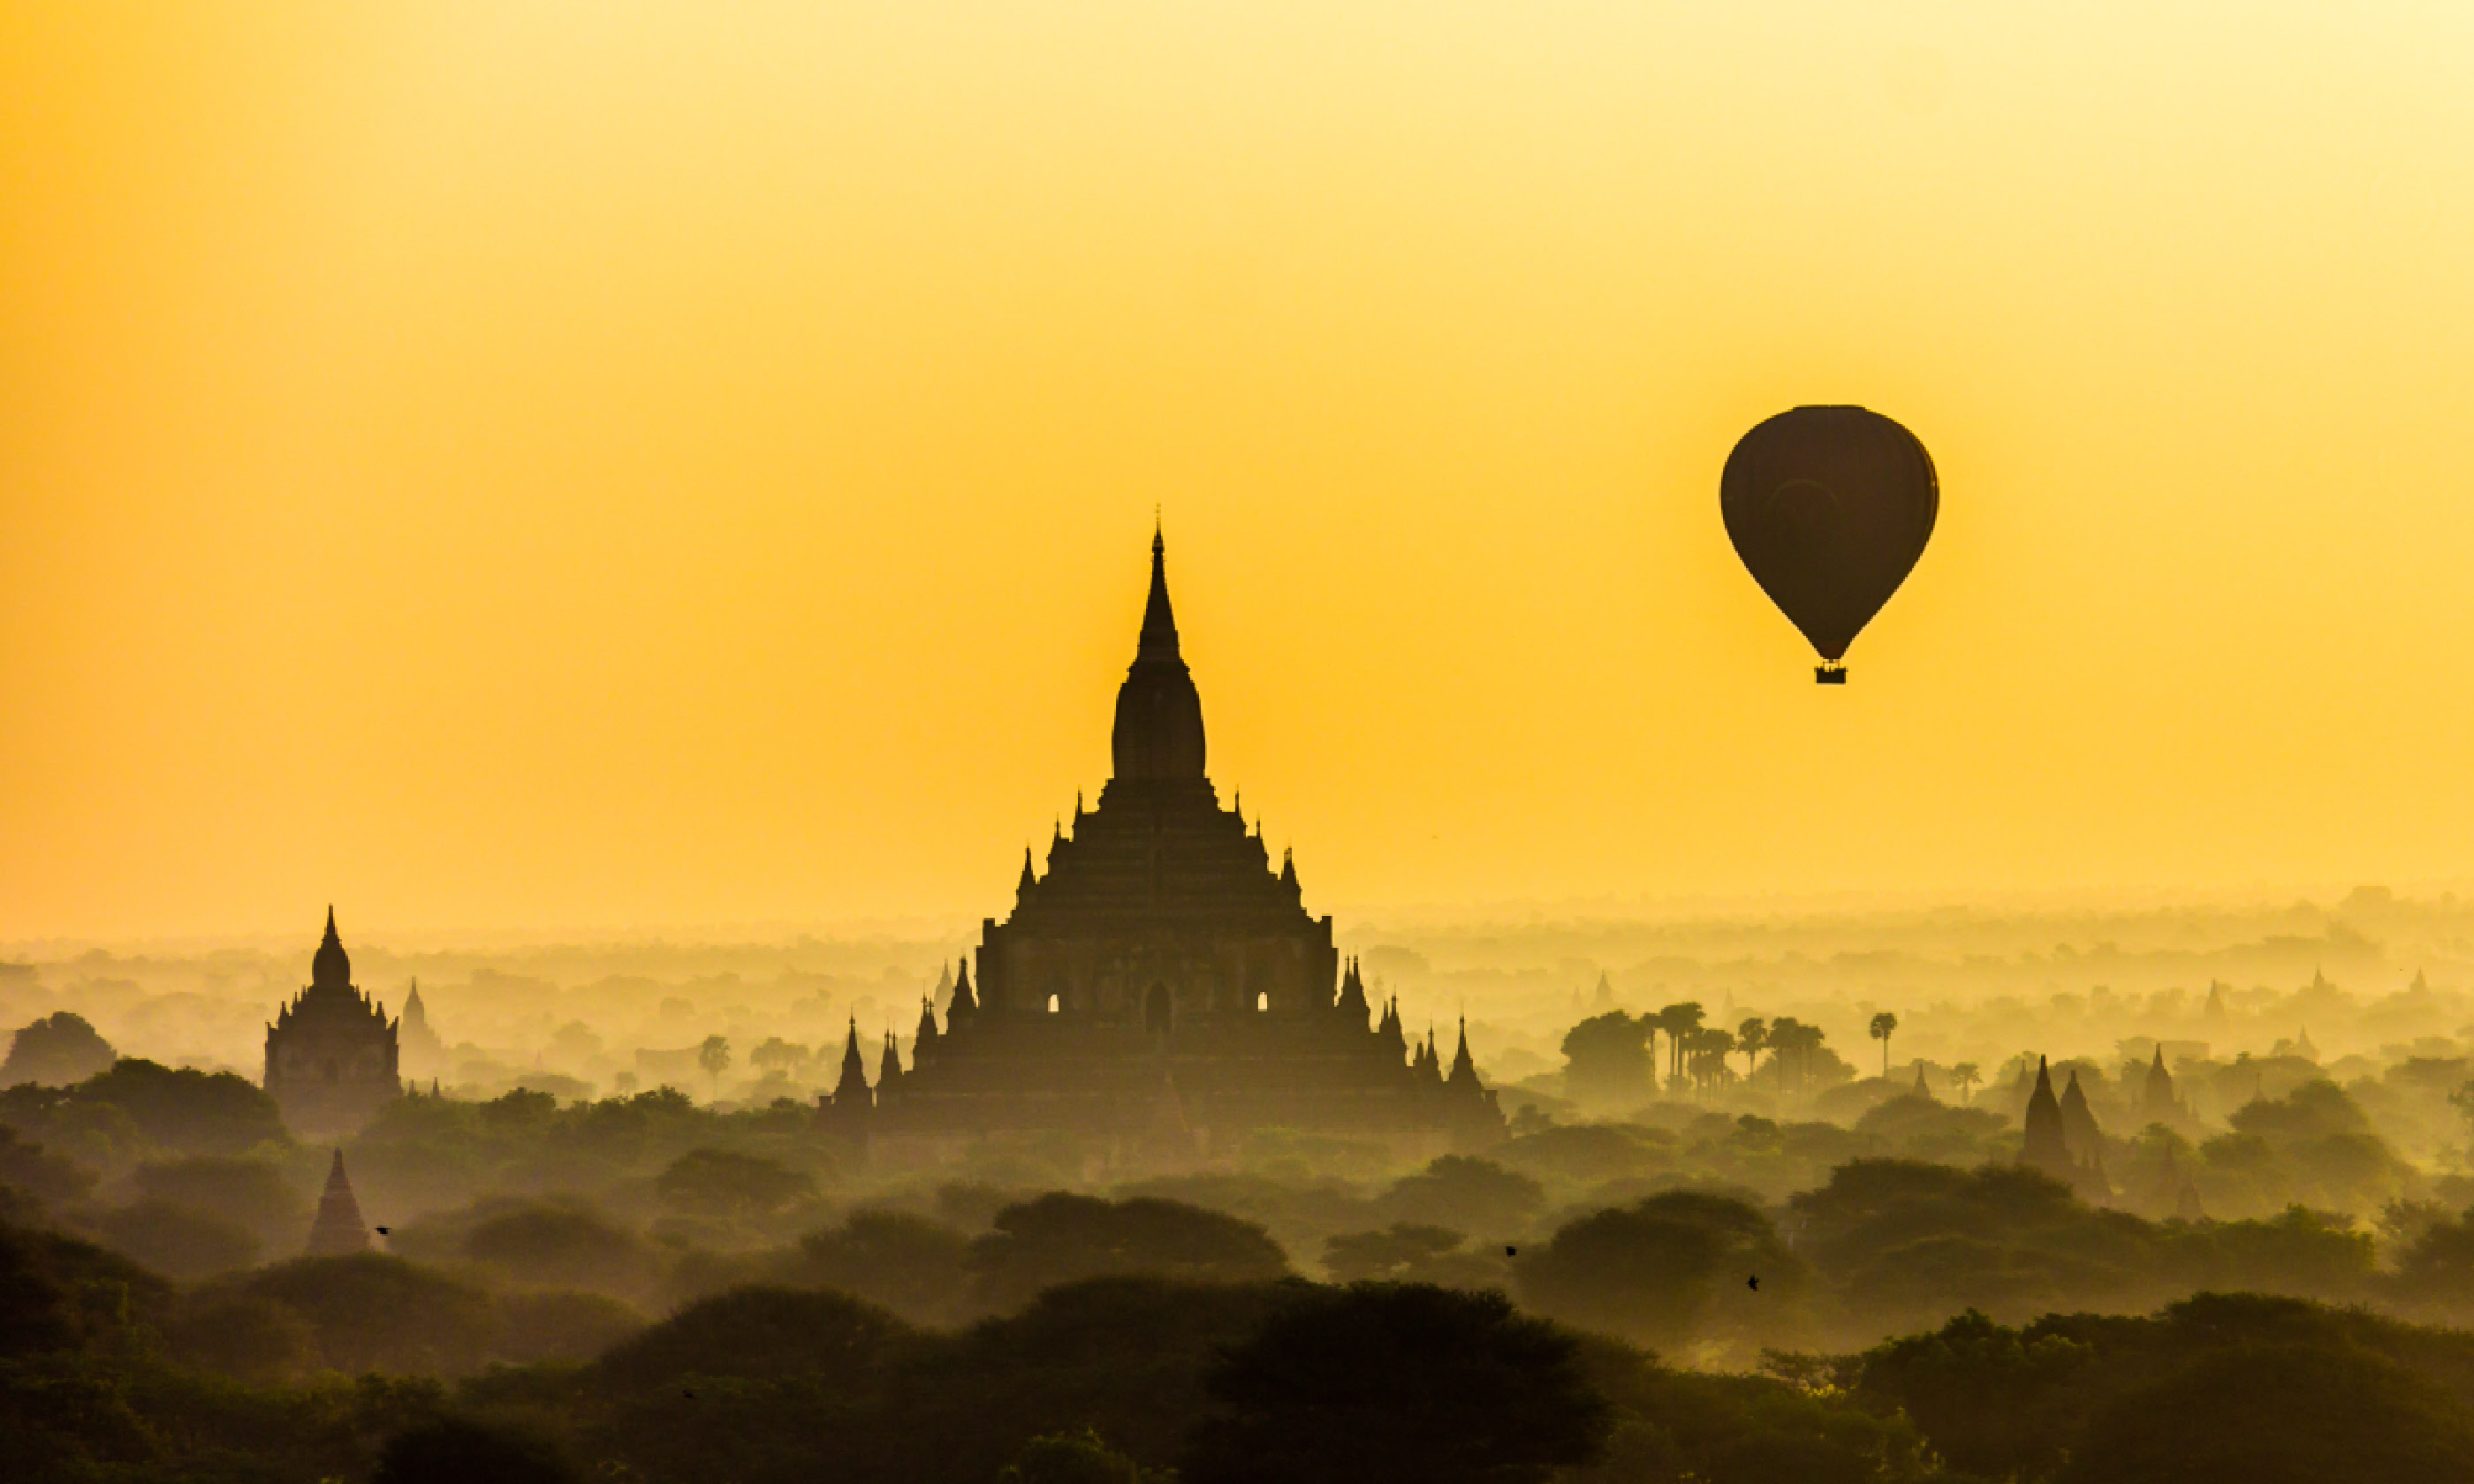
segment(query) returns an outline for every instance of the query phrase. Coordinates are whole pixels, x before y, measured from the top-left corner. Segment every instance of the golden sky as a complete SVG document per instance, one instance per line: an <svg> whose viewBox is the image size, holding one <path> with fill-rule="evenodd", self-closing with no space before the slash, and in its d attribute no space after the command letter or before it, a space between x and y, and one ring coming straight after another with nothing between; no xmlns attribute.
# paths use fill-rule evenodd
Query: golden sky
<svg viewBox="0 0 2474 1484"><path fill-rule="evenodd" d="M1131 657L1154 504L1220 782L1292 844L1314 909L1710 894L2023 891L2474 878L2474 8L2462 4L1379 4L125 5L0 6L0 940L315 928L330 899L350 925L611 927L1004 913L1023 845L1106 776L1110 698ZM1738 568L1717 518L1717 471L1745 428L1802 402L1862 402L1913 428L1942 471L1941 526L1910 583L1851 651L1845 690L1812 685L1809 652Z"/></svg>

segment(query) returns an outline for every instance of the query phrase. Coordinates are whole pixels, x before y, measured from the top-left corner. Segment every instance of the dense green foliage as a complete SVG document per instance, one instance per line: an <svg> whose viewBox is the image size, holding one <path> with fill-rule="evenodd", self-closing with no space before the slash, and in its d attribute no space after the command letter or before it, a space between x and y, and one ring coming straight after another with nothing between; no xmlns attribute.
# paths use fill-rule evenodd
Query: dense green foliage
<svg viewBox="0 0 2474 1484"><path fill-rule="evenodd" d="M234 1156L291 1145L273 1098L235 1073L167 1067L143 1059L121 1059L102 1072L63 1089L24 1082L0 1091L0 1121L43 1144L93 1167L112 1168L145 1155Z"/></svg>
<svg viewBox="0 0 2474 1484"><path fill-rule="evenodd" d="M1019 1484L1145 1484L1175 1469L1188 1481L1401 1478L1625 1484L2014 1480L2034 1484L2234 1478L2303 1484L2463 1479L2474 1472L2474 1337L2290 1299L2205 1295L2141 1318L2065 1314L2008 1328L1974 1312L1855 1355L1774 1355L1767 1376L1687 1372L1518 1311L1503 1295L1410 1284L1204 1283L1113 1276L1048 1289L1017 1312L940 1333L832 1291L735 1288L603 1347L595 1361L500 1366L448 1382L337 1370L404 1370L406 1340L373 1336L423 1325L433 1348L474 1320L473 1296L395 1258L298 1263L186 1294L109 1254L58 1234L0 1229L0 1419L12 1480L409 1480L875 1481L1005 1479ZM204 1315L228 1338L253 1304L260 1315L311 1314L289 1339L320 1350L320 1364L244 1380L195 1352L182 1326Z"/></svg>
<svg viewBox="0 0 2474 1484"><path fill-rule="evenodd" d="M2002 1118L1907 1096L1875 1100L1846 1127L1656 1106L1635 1122L1530 1126L1490 1152L1394 1169L1294 1139L1219 1168L1071 1191L1072 1147L990 1145L950 1180L861 1184L791 1109L716 1114L667 1090L586 1105L521 1090L483 1104L407 1098L346 1151L389 1251L294 1260L327 1157L271 1133L247 1084L126 1061L78 1085L0 1097L0 1424L12 1479L459 1479L1152 1481L1391 1477L1633 1481L2400 1479L2474 1477L2474 1336L2403 1322L2474 1323L2474 1216L2402 1190L2350 1095L2320 1082L2245 1106L2231 1131L2194 1146L2161 1126L2122 1146L2124 1187L2153 1160L2377 1205L2377 1224L2298 1203L2243 1220L2162 1220L2091 1203L2009 1159Z"/></svg>
<svg viewBox="0 0 2474 1484"><path fill-rule="evenodd" d="M77 1083L109 1068L117 1057L112 1047L83 1016L61 1010L32 1022L15 1032L0 1067L0 1087L13 1087L25 1082L62 1086Z"/></svg>

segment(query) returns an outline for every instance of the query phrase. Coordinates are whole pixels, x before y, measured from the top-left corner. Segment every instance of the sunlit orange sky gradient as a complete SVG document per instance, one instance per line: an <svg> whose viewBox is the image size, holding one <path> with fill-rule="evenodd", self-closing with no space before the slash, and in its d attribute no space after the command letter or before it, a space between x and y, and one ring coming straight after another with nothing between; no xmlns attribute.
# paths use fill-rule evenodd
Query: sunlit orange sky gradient
<svg viewBox="0 0 2474 1484"><path fill-rule="evenodd" d="M1132 652L1155 504L1219 781L1297 852L1311 907L1851 892L1978 893L2474 877L2474 7L2462 5L1415 4L78 4L0 6L0 939L313 929L330 899L356 924L633 926L1003 914L1023 850L1106 776L1110 702ZM1810 401L1865 403L1916 430L1943 474L1939 533L1834 689L1737 565L1718 521L1716 477L1733 441L1767 414Z"/></svg>

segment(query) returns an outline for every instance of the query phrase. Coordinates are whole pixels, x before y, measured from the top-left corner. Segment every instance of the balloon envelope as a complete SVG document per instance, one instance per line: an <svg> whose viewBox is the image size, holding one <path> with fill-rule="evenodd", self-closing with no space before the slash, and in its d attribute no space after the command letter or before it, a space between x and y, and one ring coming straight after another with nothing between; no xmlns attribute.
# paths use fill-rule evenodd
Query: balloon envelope
<svg viewBox="0 0 2474 1484"><path fill-rule="evenodd" d="M1734 446L1721 476L1722 518L1739 557L1761 588L1832 666L1911 570L1932 532L1938 509L1938 478L1922 443L1898 422L1857 406L1811 406L1784 412L1757 425Z"/></svg>

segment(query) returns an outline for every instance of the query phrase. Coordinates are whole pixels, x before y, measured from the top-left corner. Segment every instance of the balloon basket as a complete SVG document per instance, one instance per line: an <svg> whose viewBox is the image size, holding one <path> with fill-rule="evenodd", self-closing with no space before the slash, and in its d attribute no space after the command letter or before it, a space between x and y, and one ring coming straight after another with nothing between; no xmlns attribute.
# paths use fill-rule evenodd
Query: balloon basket
<svg viewBox="0 0 2474 1484"><path fill-rule="evenodd" d="M1815 674L1816 682L1825 685L1842 685L1846 683L1848 671L1841 665L1833 664L1826 664L1816 667Z"/></svg>

